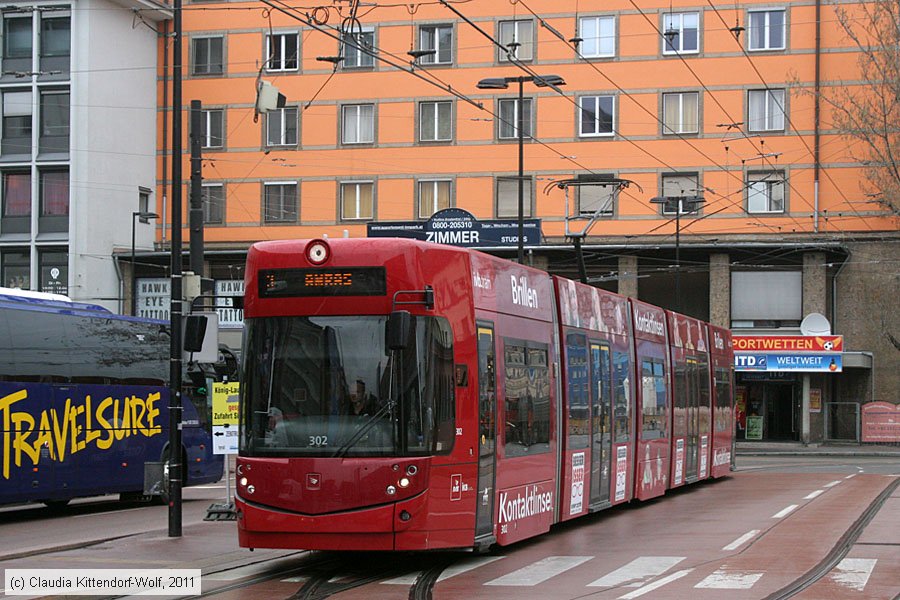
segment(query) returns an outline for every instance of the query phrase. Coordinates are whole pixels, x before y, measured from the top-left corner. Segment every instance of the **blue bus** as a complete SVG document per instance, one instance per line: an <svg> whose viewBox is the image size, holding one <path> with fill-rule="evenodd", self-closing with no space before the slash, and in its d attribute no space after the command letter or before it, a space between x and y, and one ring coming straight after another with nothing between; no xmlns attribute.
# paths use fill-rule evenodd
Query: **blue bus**
<svg viewBox="0 0 900 600"><path fill-rule="evenodd" d="M157 479L169 455L169 387L170 343L168 322L117 315L100 306L74 302L62 296L0 288L0 503L41 502L50 506L63 506L73 498L118 493L124 499L145 498L145 469L149 480ZM223 474L223 457L214 454L210 428L211 411L205 395L183 393L183 446L181 450L186 471L185 486L217 482ZM165 493L157 484L153 493Z"/></svg>

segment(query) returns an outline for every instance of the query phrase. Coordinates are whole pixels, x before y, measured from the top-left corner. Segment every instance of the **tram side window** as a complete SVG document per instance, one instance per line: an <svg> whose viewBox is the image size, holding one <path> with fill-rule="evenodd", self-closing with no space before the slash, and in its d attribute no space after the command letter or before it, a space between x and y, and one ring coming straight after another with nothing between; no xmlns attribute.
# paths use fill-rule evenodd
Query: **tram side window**
<svg viewBox="0 0 900 600"><path fill-rule="evenodd" d="M704 435L710 433L710 417L709 413L710 401L710 382L709 364L705 357L701 356L698 360L694 362L694 368L697 374L697 386L699 398L700 414L700 423L699 434Z"/></svg>
<svg viewBox="0 0 900 600"><path fill-rule="evenodd" d="M715 377L716 408L715 419L715 432L721 432L727 430L731 424L731 419L730 419L732 403L731 374L728 368L715 368Z"/></svg>
<svg viewBox="0 0 900 600"><path fill-rule="evenodd" d="M507 457L521 456L549 452L550 422L550 385L548 363L548 345L516 340L504 339L505 399L504 403L505 415L505 453Z"/></svg>
<svg viewBox="0 0 900 600"><path fill-rule="evenodd" d="M600 345L591 342L591 360L592 364L591 375L591 384L595 392L593 399L592 422L592 430L595 436L602 434L605 439L609 439L611 428L610 418L611 404L610 348L606 345Z"/></svg>
<svg viewBox="0 0 900 600"><path fill-rule="evenodd" d="M589 445L589 420L590 416L589 401L589 374L586 343L586 336L579 334L569 334L566 339L568 422L568 449L583 449Z"/></svg>
<svg viewBox="0 0 900 600"><path fill-rule="evenodd" d="M690 391L688 384L688 365L683 359L674 361L674 399L673 430L672 435L676 438L687 436L687 412L688 398Z"/></svg>
<svg viewBox="0 0 900 600"><path fill-rule="evenodd" d="M666 393L664 367L662 361L645 359L641 361L642 411L642 424L641 440L651 440L666 437Z"/></svg>
<svg viewBox="0 0 900 600"><path fill-rule="evenodd" d="M625 352L613 351L614 400L615 404L614 414L615 428L615 435L614 442L623 443L630 441L630 383L629 378L630 366L629 355Z"/></svg>

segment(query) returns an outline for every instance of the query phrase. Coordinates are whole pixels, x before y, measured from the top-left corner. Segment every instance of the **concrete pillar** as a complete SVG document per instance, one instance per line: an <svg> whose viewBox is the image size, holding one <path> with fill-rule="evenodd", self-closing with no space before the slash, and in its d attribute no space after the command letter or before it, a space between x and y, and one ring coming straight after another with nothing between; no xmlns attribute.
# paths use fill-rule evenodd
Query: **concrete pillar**
<svg viewBox="0 0 900 600"><path fill-rule="evenodd" d="M825 314L827 305L827 294L826 257L824 252L807 252L803 256L802 295L802 313L801 318L813 312Z"/></svg>
<svg viewBox="0 0 900 600"><path fill-rule="evenodd" d="M731 299L730 256L724 253L710 254L709 260L710 266L709 285L710 295L709 299L710 313L709 322L720 327L730 328L730 305Z"/></svg>
<svg viewBox="0 0 900 600"><path fill-rule="evenodd" d="M535 268L540 269L546 271L549 269L549 259L547 256L539 255L533 255L529 254L526 258L526 263Z"/></svg>
<svg viewBox="0 0 900 600"><path fill-rule="evenodd" d="M635 256L621 256L618 260L618 294L634 298L638 298L638 258Z"/></svg>

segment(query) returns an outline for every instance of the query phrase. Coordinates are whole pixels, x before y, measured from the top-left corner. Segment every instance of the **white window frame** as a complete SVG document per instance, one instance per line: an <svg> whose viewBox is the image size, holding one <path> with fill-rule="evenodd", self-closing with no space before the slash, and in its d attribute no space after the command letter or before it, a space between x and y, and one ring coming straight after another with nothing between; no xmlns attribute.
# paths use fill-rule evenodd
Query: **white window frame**
<svg viewBox="0 0 900 600"><path fill-rule="evenodd" d="M341 42L341 54L344 59L341 63L341 69L372 69L375 65L375 47L376 42L375 29L373 26L364 26L361 28L353 28L353 32L347 32L343 34ZM356 41L356 45L348 44L345 40L352 35ZM363 51L362 47L368 46L369 53ZM364 38L369 38L370 35L371 42L367 43Z"/></svg>
<svg viewBox="0 0 900 600"><path fill-rule="evenodd" d="M266 71L271 72L295 72L299 71L300 58L300 36L298 32L294 31L292 32L280 32L266 35L266 55L264 59L266 62ZM288 36L294 36L295 42L293 49L287 47L287 40ZM295 66L291 67L286 66L290 58L290 51L293 50ZM273 39L277 42L277 47L273 54L272 45Z"/></svg>
<svg viewBox="0 0 900 600"><path fill-rule="evenodd" d="M514 20L506 20L498 22L498 38L503 46L505 29L512 27L511 38L511 42L518 42L519 44L514 51L505 46L506 50L499 50L498 62L510 62L509 54L519 61L532 61L535 57L534 28L534 21L531 19L518 19ZM520 30L521 26L528 26L527 37ZM524 56L521 54L526 47L529 51L529 56ZM523 42L523 37L527 38Z"/></svg>
<svg viewBox="0 0 900 600"><path fill-rule="evenodd" d="M616 56L617 44L617 20L615 15L595 15L593 16L584 16L579 18L579 36L581 39L578 50L582 57L587 58L608 58ZM596 45L597 50L593 53L587 49L587 45L588 39L585 33L587 22L593 22L597 32L597 37L590 38ZM612 28L612 32L608 35L602 35L602 29L604 24L611 24ZM611 44L611 51L603 52L604 41L608 40Z"/></svg>
<svg viewBox="0 0 900 600"><path fill-rule="evenodd" d="M518 215L518 179L514 177L497 177L495 182L496 198L495 202L497 219L517 219ZM531 218L533 214L533 195L534 183L532 178L526 178L523 182L523 218ZM504 207L501 203L501 183L507 183L512 190L513 198L511 210L508 213L504 211Z"/></svg>
<svg viewBox="0 0 900 600"><path fill-rule="evenodd" d="M202 109L201 116L204 122L206 133L203 135L203 128L197 133L201 138L201 147L205 149L223 148L225 144L225 110L221 109ZM221 134L220 139L221 143L217 144L212 143L213 137L211 134L211 127L214 114L220 115L220 123L219 123Z"/></svg>
<svg viewBox="0 0 900 600"><path fill-rule="evenodd" d="M665 13L663 16L663 30L662 51L664 55L691 54L698 54L701 43L701 38L700 13L696 12L686 11L687 12ZM691 16L696 17L696 48L688 49L684 48L685 34L685 18ZM677 47L670 47L669 39L664 34L671 29L678 32L677 41L678 39Z"/></svg>
<svg viewBox="0 0 900 600"><path fill-rule="evenodd" d="M375 214L375 180L356 180L352 181L340 181L340 199L341 221L367 221L374 220ZM371 186L372 191L371 198L371 216L360 216L360 190L363 185ZM348 189L353 189L355 196L356 216L349 216L344 214L345 198L345 194Z"/></svg>
<svg viewBox="0 0 900 600"><path fill-rule="evenodd" d="M266 133L266 147L293 147L298 145L299 137L299 111L297 107L291 106L269 111L266 115L265 131ZM293 113L293 120L295 124L294 135L298 138L293 141L286 140L287 135L286 126L289 113ZM270 138L270 120L274 115L278 115L279 121L279 127L278 140L274 140Z"/></svg>
<svg viewBox="0 0 900 600"><path fill-rule="evenodd" d="M452 24L431 24L419 26L419 50L434 50L434 54L422 56L419 60L420 64L439 65L453 64L454 52L454 44L455 38ZM441 51L445 49L440 43L440 30L450 30L450 37L449 48L445 48L449 54L449 58L445 60L440 60ZM433 47L426 45L426 31L433 31L433 36L434 42Z"/></svg>
<svg viewBox="0 0 900 600"><path fill-rule="evenodd" d="M688 134L694 134L699 133L700 121L700 101L699 92L668 92L663 94L663 135ZM694 96L696 99L695 106L697 111L693 116L696 125L694 129L687 129L685 125L687 120L685 117L685 96ZM666 122L666 117L668 113L667 108L669 102L677 102L678 105L677 110L678 116L677 123L673 123L676 127L670 127L670 124Z"/></svg>
<svg viewBox="0 0 900 600"><path fill-rule="evenodd" d="M770 9L751 10L747 13L747 45L749 51L763 51L784 50L786 47L787 29L787 14L786 9L782 8ZM780 46L771 45L771 19L772 15L780 12L781 18L781 23L782 37ZM752 14L764 14L764 44L761 46L754 46L755 35Z"/></svg>
<svg viewBox="0 0 900 600"><path fill-rule="evenodd" d="M263 197L263 223L268 224L297 223L299 215L299 185L297 181L272 181L270 182L264 182ZM268 197L268 188L292 186L294 189L294 218L290 219L282 217L274 218L270 216L269 212ZM281 213L288 213L284 209L284 195L282 192L281 197Z"/></svg>
<svg viewBox="0 0 900 600"><path fill-rule="evenodd" d="M417 211L419 219L427 219L440 210L453 206L453 179L420 179L417 183ZM429 213L424 214L422 210L422 192L423 186L432 186L433 198L433 204ZM439 195L439 188L443 184L448 185L448 203L446 207L441 208L437 207Z"/></svg>
<svg viewBox="0 0 900 600"><path fill-rule="evenodd" d="M213 76L222 75L226 72L225 55L225 38L221 35L207 35L205 36L197 36L191 38L191 53L192 57L191 76ZM208 44L217 39L221 41L221 56L219 57L221 64L221 71L213 71L209 68L212 64L211 59L206 65L206 71L198 71L197 52L197 44L204 42ZM206 48L210 59L212 58L210 48Z"/></svg>
<svg viewBox="0 0 900 600"><path fill-rule="evenodd" d="M508 103L513 103L513 120L505 122L498 118L497 138L501 140L513 140L518 139L519 105L519 100L517 96L516 98L502 98L498 100L497 115L503 114L501 106ZM532 98L524 97L522 106L529 106L528 117L524 119L523 138L530 139L533 135L533 124L535 116L534 111L534 103ZM504 128L511 127L512 135L504 135Z"/></svg>
<svg viewBox="0 0 900 600"><path fill-rule="evenodd" d="M612 94L598 94L596 95L589 95L579 96L578 101L578 137L611 137L616 135L616 96ZM598 131L600 127L600 120L596 117L600 112L600 98L607 98L611 99L612 105L611 118L612 116L611 130L608 132L602 131ZM593 99L595 117L592 132L584 132L584 117L583 102L589 99Z"/></svg>
<svg viewBox="0 0 900 600"><path fill-rule="evenodd" d="M610 174L601 176L593 175L578 176L578 180L587 183L577 186L577 212L580 217L592 217L596 214L600 217L613 217L615 213L617 193L617 184L611 183L615 175ZM587 194L596 193L599 197L596 201L598 206L594 208L587 202L594 202L593 198L583 198ZM593 181L598 185L586 185ZM606 185L600 184L607 181ZM605 201L606 206L602 206Z"/></svg>
<svg viewBox="0 0 900 600"><path fill-rule="evenodd" d="M452 101L423 101L419 103L419 141L424 142L443 142L452 141L453 137L453 105ZM449 106L449 135L445 138L440 137L440 110L441 105L445 105ZM433 139L424 137L425 127L425 110L426 106L434 106L434 112L433 121L434 135Z"/></svg>
<svg viewBox="0 0 900 600"><path fill-rule="evenodd" d="M360 104L346 104L341 106L341 143L346 145L367 144L372 144L375 140L375 105L371 103L364 103ZM371 139L362 139L363 130L361 126L363 119L363 111L364 107L370 109L370 114L367 118L371 120ZM356 113L356 127L352 130L353 135L351 140L347 134L352 132L347 123L348 119L348 109Z"/></svg>
<svg viewBox="0 0 900 600"><path fill-rule="evenodd" d="M701 195L700 174L695 172L685 172L681 173L664 173L661 177L661 189L663 197L676 197L693 198ZM666 203L660 204L661 215L674 215L678 212L682 215L698 214L702 208L701 204L695 203L694 208L688 208L682 201L678 201L678 211L669 210ZM681 189L682 194L675 194L666 189L666 181L677 179L692 179L691 183L694 187L687 189Z"/></svg>
<svg viewBox="0 0 900 600"><path fill-rule="evenodd" d="M770 171L766 172L749 172L746 179L747 199L746 209L748 214L785 214L787 207L786 189L787 183L787 176L785 171ZM781 193L781 207L773 210L773 188L778 185L782 186ZM754 196L762 196L766 205L766 210L751 210L751 204L754 200Z"/></svg>
<svg viewBox="0 0 900 600"><path fill-rule="evenodd" d="M201 186L201 196L203 212L203 224L224 225L225 221L225 188L224 183L219 182L213 183L207 183L203 182ZM221 201L220 211L221 209L221 220L215 221L209 220L210 203L208 190L215 189L220 190L219 198Z"/></svg>
<svg viewBox="0 0 900 600"><path fill-rule="evenodd" d="M747 99L748 131L754 132L775 131L784 131L786 122L785 100L786 96L785 89L748 90ZM764 94L763 114L754 116L753 111L754 103L752 97Z"/></svg>

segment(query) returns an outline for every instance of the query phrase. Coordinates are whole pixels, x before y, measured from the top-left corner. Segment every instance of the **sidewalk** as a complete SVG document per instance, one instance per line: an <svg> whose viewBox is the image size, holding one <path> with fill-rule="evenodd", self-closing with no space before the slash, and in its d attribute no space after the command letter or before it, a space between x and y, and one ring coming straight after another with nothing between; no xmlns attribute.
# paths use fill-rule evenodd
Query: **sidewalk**
<svg viewBox="0 0 900 600"><path fill-rule="evenodd" d="M800 442L786 441L748 441L743 440L735 442L735 454L741 456L760 456L764 455L783 456L800 455L833 456L886 457L895 457L900 461L900 445L889 445L859 444L851 442L832 442L804 444Z"/></svg>

